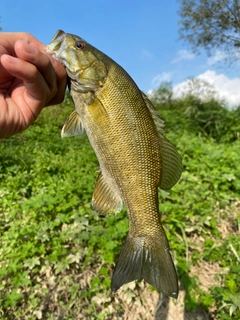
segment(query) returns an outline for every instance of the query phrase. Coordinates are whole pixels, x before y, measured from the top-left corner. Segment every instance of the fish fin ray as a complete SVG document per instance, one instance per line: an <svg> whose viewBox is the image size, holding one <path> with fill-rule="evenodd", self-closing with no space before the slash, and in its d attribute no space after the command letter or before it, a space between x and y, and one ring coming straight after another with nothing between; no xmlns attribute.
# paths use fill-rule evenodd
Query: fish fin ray
<svg viewBox="0 0 240 320"><path fill-rule="evenodd" d="M101 214L112 213L117 213L121 211L122 207L122 200L119 195L115 192L114 192L105 179L102 174L103 173L100 173L97 179L93 194L92 201L92 206L95 211Z"/></svg>
<svg viewBox="0 0 240 320"><path fill-rule="evenodd" d="M161 135L161 136L165 134L165 130L164 129L165 125L164 121L160 116L158 112L155 108L150 100L147 96L147 95L142 92L142 96L145 102L148 109L149 110L154 121L154 123L159 135Z"/></svg>
<svg viewBox="0 0 240 320"><path fill-rule="evenodd" d="M71 114L68 118L63 126L61 133L61 137L64 138L64 137L77 136L82 135L84 131L84 128L80 117L76 110L71 113Z"/></svg>
<svg viewBox="0 0 240 320"><path fill-rule="evenodd" d="M177 183L180 178L182 171L182 164L181 157L176 149L164 135L165 131L164 130L164 122L161 118L159 114L150 101L146 95L142 93L143 98L151 114L159 136L160 146L160 151L162 158L162 175L159 187L166 190L170 189Z"/></svg>
<svg viewBox="0 0 240 320"><path fill-rule="evenodd" d="M161 292L170 297L177 298L179 290L176 270L172 260L167 241L166 242L161 238L155 238L147 236L145 237L131 237L128 235L123 246L116 266L113 274L111 287L113 291L118 290L122 285L135 280L141 281L143 279Z"/></svg>
<svg viewBox="0 0 240 320"><path fill-rule="evenodd" d="M160 138L160 145L162 157L162 174L160 183L159 187L165 190L171 189L179 180L182 172L182 164L181 157L178 152L176 148L170 143L168 139L163 136L161 137Z"/></svg>

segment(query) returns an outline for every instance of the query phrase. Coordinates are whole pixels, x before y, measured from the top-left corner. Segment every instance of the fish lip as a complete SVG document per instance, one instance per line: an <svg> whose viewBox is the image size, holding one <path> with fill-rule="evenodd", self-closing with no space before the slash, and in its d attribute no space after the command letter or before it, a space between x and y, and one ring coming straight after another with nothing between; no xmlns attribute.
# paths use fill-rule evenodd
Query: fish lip
<svg viewBox="0 0 240 320"><path fill-rule="evenodd" d="M61 48L63 44L63 41L59 42L59 40L55 45L55 47L53 47L54 43L51 42L46 48L46 52L50 54L56 59L61 62L63 62L59 60L63 60L61 59L59 59L60 53L61 55L62 48Z"/></svg>
<svg viewBox="0 0 240 320"><path fill-rule="evenodd" d="M58 30L54 36L51 41L47 46L46 48L46 52L50 54L55 58L61 62L59 58L60 53L61 54L63 47L62 49L64 42L65 37L66 39L66 34L64 31L60 30Z"/></svg>
<svg viewBox="0 0 240 320"><path fill-rule="evenodd" d="M58 40L56 41L64 40L64 39L66 35L66 33L62 30L59 29L55 34L52 39L51 42L55 41Z"/></svg>

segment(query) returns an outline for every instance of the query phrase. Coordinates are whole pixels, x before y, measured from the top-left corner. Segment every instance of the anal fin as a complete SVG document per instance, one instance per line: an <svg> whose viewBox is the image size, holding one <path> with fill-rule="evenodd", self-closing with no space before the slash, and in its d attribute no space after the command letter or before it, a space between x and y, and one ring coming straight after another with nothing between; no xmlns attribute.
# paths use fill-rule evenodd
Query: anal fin
<svg viewBox="0 0 240 320"><path fill-rule="evenodd" d="M101 214L113 213L117 213L121 210L122 206L122 200L118 194L111 188L103 176L101 172L97 179L93 194L92 201L92 206L95 211Z"/></svg>

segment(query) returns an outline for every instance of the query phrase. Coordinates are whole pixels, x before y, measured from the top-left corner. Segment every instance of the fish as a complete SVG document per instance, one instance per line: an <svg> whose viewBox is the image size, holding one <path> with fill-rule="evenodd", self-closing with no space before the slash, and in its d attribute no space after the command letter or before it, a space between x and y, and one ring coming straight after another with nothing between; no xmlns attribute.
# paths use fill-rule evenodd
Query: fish
<svg viewBox="0 0 240 320"><path fill-rule="evenodd" d="M129 219L129 230L125 241L122 246L111 280L111 291L116 291L124 284L134 281L144 280L166 296L177 298L179 291L177 272L171 254L167 238L161 222L159 209L158 188L169 190L179 181L182 170L181 157L176 149L165 136L164 122L147 96L138 87L132 78L118 63L77 35L66 33L60 29L48 45L46 51L63 64L66 69L70 94L74 103L75 109L66 121L61 132L62 137L78 136L85 132L98 159L100 168L98 177L93 191L92 204L93 209L100 214L119 213L124 203Z"/></svg>

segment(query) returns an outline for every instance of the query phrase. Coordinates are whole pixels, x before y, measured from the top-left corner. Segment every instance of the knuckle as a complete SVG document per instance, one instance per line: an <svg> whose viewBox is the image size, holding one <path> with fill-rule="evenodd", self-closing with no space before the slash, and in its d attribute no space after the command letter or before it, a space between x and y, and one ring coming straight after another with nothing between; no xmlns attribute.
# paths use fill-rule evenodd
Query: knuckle
<svg viewBox="0 0 240 320"><path fill-rule="evenodd" d="M18 32L19 36L20 39L23 40L24 40L28 42L30 38L31 40L33 37L30 33L26 32Z"/></svg>

